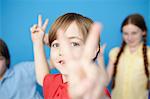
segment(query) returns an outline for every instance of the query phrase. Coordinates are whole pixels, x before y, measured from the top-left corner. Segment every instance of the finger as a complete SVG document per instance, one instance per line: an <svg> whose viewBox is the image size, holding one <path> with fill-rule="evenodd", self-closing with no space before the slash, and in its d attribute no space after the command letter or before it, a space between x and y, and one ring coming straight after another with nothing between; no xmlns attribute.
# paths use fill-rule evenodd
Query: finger
<svg viewBox="0 0 150 99"><path fill-rule="evenodd" d="M63 53L64 59L69 62L71 61L72 57L71 48L70 50L69 42L66 37L65 38L64 31L62 30L58 30L57 36L58 38L59 43L60 41L60 47Z"/></svg>
<svg viewBox="0 0 150 99"><path fill-rule="evenodd" d="M49 19L46 19L42 27L42 30L45 31L49 21Z"/></svg>
<svg viewBox="0 0 150 99"><path fill-rule="evenodd" d="M101 25L98 23L94 23L91 28L86 42L85 44L85 48L83 53L83 57L88 60L91 60L97 47L98 47L100 35Z"/></svg>
<svg viewBox="0 0 150 99"><path fill-rule="evenodd" d="M107 72L105 68L105 65L103 55L100 55L99 53L98 57L98 61L97 59L98 63L98 65L100 72L100 76L101 74L102 81L105 85L106 86L107 86L109 82L108 81L108 77Z"/></svg>
<svg viewBox="0 0 150 99"><path fill-rule="evenodd" d="M37 24L34 24L30 29L31 33L35 33L34 32L37 28Z"/></svg>
<svg viewBox="0 0 150 99"><path fill-rule="evenodd" d="M37 28L36 31L37 32L41 34L41 35L45 35L44 31L40 28Z"/></svg>
<svg viewBox="0 0 150 99"><path fill-rule="evenodd" d="M44 32L40 29L42 28L37 28L32 30L32 34L34 34L38 33L42 35L44 35Z"/></svg>
<svg viewBox="0 0 150 99"><path fill-rule="evenodd" d="M36 29L38 27L37 24L34 24L33 27L33 29Z"/></svg>
<svg viewBox="0 0 150 99"><path fill-rule="evenodd" d="M33 27L31 27L30 30L31 33L33 33Z"/></svg>
<svg viewBox="0 0 150 99"><path fill-rule="evenodd" d="M44 43L45 45L49 45L49 42L48 35L49 34L45 33L44 38Z"/></svg>
<svg viewBox="0 0 150 99"><path fill-rule="evenodd" d="M99 70L104 71L105 69L105 65L104 58L103 54L99 53L97 60L98 64Z"/></svg>
<svg viewBox="0 0 150 99"><path fill-rule="evenodd" d="M97 64L92 63L91 61L95 52L97 48L99 43L99 39L101 27L100 24L96 23L95 22L91 28L89 35L86 42L85 47L81 61L82 65L83 68L87 76L92 79L95 79L95 75L99 74L98 73L97 69L98 69L96 65ZM88 66L90 67L87 67Z"/></svg>
<svg viewBox="0 0 150 99"><path fill-rule="evenodd" d="M38 17L38 27L42 27L42 16L40 14Z"/></svg>
<svg viewBox="0 0 150 99"><path fill-rule="evenodd" d="M100 54L104 54L105 49L106 47L106 43L104 44L100 47Z"/></svg>

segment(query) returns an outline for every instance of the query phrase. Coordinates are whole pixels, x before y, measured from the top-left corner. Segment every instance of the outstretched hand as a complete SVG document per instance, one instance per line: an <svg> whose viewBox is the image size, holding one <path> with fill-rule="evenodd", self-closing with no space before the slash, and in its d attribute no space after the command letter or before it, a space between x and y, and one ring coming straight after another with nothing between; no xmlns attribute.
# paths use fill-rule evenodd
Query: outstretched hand
<svg viewBox="0 0 150 99"><path fill-rule="evenodd" d="M71 52L71 48L70 48L68 40L64 35L63 30L59 30L58 33L58 39L60 42L60 47L64 54L65 64L67 68L69 84L69 93L71 98L74 99L102 99L103 89L105 85L105 71L104 67L101 71L101 68L105 66L100 66L100 65L104 65L101 60L103 56L102 55L98 55L98 64L96 64L93 61L92 57L98 47L100 34L102 26L100 24L96 23L94 23L91 28L90 31L89 35L85 43L85 48L84 46L83 52L80 58L78 59L75 58ZM100 50L104 51L104 47Z"/></svg>

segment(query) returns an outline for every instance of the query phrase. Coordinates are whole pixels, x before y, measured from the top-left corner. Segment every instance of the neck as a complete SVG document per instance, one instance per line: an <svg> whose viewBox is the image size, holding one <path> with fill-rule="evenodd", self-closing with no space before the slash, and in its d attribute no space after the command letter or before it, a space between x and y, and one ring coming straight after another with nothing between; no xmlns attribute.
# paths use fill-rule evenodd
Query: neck
<svg viewBox="0 0 150 99"><path fill-rule="evenodd" d="M133 53L137 50L137 47L130 47L130 52Z"/></svg>
<svg viewBox="0 0 150 99"><path fill-rule="evenodd" d="M137 50L141 43L137 44L139 45L133 46L129 46L130 52L133 53Z"/></svg>
<svg viewBox="0 0 150 99"><path fill-rule="evenodd" d="M62 74L63 83L64 83L68 82L68 78L67 75Z"/></svg>

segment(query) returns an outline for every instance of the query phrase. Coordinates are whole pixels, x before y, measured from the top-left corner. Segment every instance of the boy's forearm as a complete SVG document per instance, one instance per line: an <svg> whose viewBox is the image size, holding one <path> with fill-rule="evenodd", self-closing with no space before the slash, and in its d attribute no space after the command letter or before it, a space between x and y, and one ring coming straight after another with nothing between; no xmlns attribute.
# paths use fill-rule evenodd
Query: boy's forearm
<svg viewBox="0 0 150 99"><path fill-rule="evenodd" d="M38 83L42 86L43 86L43 82L45 75L49 73L49 69L46 57L45 55L44 46L43 42L37 42L39 43L34 43L33 47L34 51L34 55L35 67L36 78Z"/></svg>

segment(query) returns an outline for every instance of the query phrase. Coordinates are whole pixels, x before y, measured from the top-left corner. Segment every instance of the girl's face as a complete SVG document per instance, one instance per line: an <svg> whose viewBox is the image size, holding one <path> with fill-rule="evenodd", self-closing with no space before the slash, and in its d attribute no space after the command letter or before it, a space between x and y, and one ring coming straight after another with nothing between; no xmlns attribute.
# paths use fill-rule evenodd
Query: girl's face
<svg viewBox="0 0 150 99"><path fill-rule="evenodd" d="M6 63L6 59L2 56L0 56L0 78L1 80L7 68Z"/></svg>
<svg viewBox="0 0 150 99"><path fill-rule="evenodd" d="M83 36L76 23L77 22L72 22L68 28L65 32L65 35L68 39L72 53L74 57L78 59L80 57L82 50L84 46L84 41ZM57 39L53 41L51 45L51 61L55 68L59 70L62 74L67 74L67 72L65 68L65 64L64 66L65 63L62 50L60 49L60 45L58 40Z"/></svg>
<svg viewBox="0 0 150 99"><path fill-rule="evenodd" d="M145 33L146 32L143 32L140 28L135 25L131 24L128 24L124 26L123 29L123 38L126 43L129 47L135 47L139 45L142 40L142 38Z"/></svg>

